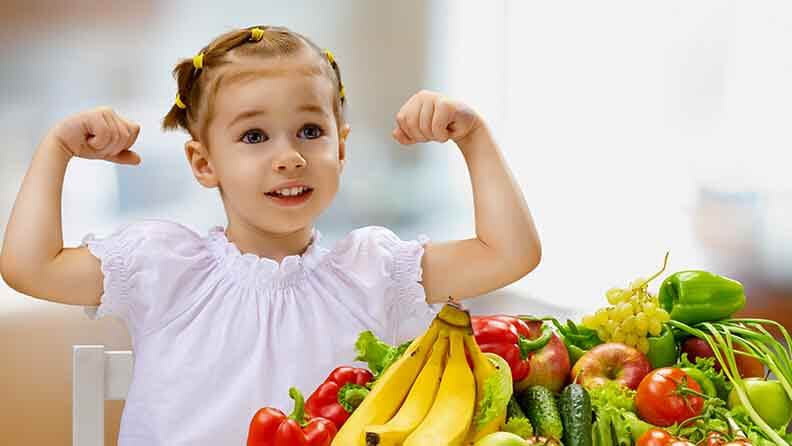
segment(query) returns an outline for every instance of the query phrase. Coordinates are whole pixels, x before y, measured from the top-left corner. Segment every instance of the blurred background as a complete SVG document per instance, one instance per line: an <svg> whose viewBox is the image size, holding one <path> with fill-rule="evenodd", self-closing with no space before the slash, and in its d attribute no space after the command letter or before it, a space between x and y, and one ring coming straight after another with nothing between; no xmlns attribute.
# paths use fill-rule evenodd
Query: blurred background
<svg viewBox="0 0 792 446"><path fill-rule="evenodd" d="M176 85L169 72L180 58L190 57L215 36L232 28L263 24L284 25L302 32L335 53L345 80L352 130L341 191L318 225L328 245L356 227L375 224L389 227L406 240L424 234L437 241L474 236L471 188L465 164L454 144L427 144L406 151L389 138L396 110L420 88L435 89L471 103L490 123L531 208L542 239L544 256L539 268L521 281L468 304L475 312L513 312L576 316L604 305L604 291L657 271L667 250L671 252L668 272L689 268L710 270L741 280L747 288L750 314L777 319L792 329L792 131L792 4L783 0L747 2L724 0L637 2L626 0L549 2L518 0L477 1L236 1L0 0L0 237L35 148L46 131L60 119L84 109L106 104L143 126L136 148L144 162L136 168L75 159L66 175L63 206L65 245L76 246L87 232L106 235L125 222L148 217L174 219L204 233L212 226L226 222L216 191L203 189L194 181L183 155L184 134L160 132L160 119L172 104ZM71 436L71 344L103 344L114 350L131 348L125 326L112 318L91 322L80 309L25 297L0 282L0 430L3 444L69 444ZM107 402L107 444L114 444L123 402Z"/></svg>

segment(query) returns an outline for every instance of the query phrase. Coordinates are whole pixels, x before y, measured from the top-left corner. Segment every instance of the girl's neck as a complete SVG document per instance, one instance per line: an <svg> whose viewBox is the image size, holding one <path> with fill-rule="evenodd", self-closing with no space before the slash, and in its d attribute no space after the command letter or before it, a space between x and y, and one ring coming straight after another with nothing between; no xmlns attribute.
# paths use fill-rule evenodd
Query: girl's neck
<svg viewBox="0 0 792 446"><path fill-rule="evenodd" d="M292 255L301 255L306 251L312 240L313 228L308 226L289 233L273 233L264 231L258 228L254 228L232 223L229 223L226 232L227 239L234 244L242 254L253 254L259 257L267 258L280 263L284 257Z"/></svg>

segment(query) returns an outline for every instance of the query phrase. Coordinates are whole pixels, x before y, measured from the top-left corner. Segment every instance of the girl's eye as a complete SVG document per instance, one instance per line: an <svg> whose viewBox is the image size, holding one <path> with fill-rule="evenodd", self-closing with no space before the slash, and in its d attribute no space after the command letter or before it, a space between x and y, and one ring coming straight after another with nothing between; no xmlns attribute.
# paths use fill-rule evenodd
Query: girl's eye
<svg viewBox="0 0 792 446"><path fill-rule="evenodd" d="M242 142L249 144L257 144L265 141L269 138L261 131L257 129L253 130L248 130L241 138Z"/></svg>
<svg viewBox="0 0 792 446"><path fill-rule="evenodd" d="M312 124L308 124L301 128L300 133L299 131L299 136L303 137L307 139L315 139L320 137L324 134L322 130L319 126Z"/></svg>

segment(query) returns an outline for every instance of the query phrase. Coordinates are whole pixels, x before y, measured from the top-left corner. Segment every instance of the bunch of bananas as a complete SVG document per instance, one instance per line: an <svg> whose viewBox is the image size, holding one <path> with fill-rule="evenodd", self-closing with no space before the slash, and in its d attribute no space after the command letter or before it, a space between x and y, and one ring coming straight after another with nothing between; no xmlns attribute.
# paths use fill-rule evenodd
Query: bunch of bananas
<svg viewBox="0 0 792 446"><path fill-rule="evenodd" d="M338 432L331 446L388 446L393 445L416 446L469 445L486 435L499 430L505 419L508 402L512 392L511 372L507 364L497 356L482 353L474 337L468 313L452 305L445 305L426 332L414 340L400 359L393 363L375 383L371 391ZM490 393L495 382L500 383L501 387L495 408ZM493 413L497 414L486 421L481 412ZM503 384L508 383L508 389L502 389Z"/></svg>

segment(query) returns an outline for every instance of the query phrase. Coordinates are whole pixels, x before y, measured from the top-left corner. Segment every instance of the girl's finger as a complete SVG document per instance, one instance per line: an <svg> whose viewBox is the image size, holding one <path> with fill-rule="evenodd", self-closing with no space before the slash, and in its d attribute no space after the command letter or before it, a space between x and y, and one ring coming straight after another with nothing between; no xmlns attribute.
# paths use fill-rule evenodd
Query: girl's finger
<svg viewBox="0 0 792 446"><path fill-rule="evenodd" d="M423 134L420 129L420 115L422 106L424 102L420 95L415 95L408 103L406 106L406 127L401 127L413 141L420 142L426 142L427 140L426 135Z"/></svg>
<svg viewBox="0 0 792 446"><path fill-rule="evenodd" d="M108 158L108 160L119 164L131 165L135 165L140 164L141 160L140 156L136 152L128 150L124 150L119 153Z"/></svg>
<svg viewBox="0 0 792 446"><path fill-rule="evenodd" d="M426 140L434 140L435 136L432 131L432 121L434 113L436 112L435 107L435 102L432 97L427 97L422 103L419 113L419 130Z"/></svg>
<svg viewBox="0 0 792 446"><path fill-rule="evenodd" d="M437 141L442 142L446 142L451 137L448 128L449 123L454 112L454 106L447 100L442 99L435 104L435 108L431 124L432 133Z"/></svg>
<svg viewBox="0 0 792 446"><path fill-rule="evenodd" d="M409 101L405 104L404 104L399 111L396 116L396 125L403 135L408 136L406 130L408 126L407 119L407 108Z"/></svg>
<svg viewBox="0 0 792 446"><path fill-rule="evenodd" d="M140 130L140 125L136 123L130 121L122 117L119 117L126 128L129 134L129 136L124 144L124 148L127 149L133 146L138 137Z"/></svg>
<svg viewBox="0 0 792 446"><path fill-rule="evenodd" d="M105 156L111 153L112 150L117 143L120 137L117 126L114 119L112 110L108 108L100 108L100 114L105 123L109 138L108 143L99 150L101 155Z"/></svg>
<svg viewBox="0 0 792 446"><path fill-rule="evenodd" d="M111 143L112 137L112 132L107 121L101 112L97 112L95 113L90 113L86 118L84 122L86 137L86 145L95 152L100 152Z"/></svg>
<svg viewBox="0 0 792 446"><path fill-rule="evenodd" d="M115 113L111 113L110 116L113 122L117 136L117 138L113 145L109 149L107 155L112 156L116 155L124 150L128 149L127 142L130 136L130 132L126 124L120 116Z"/></svg>
<svg viewBox="0 0 792 446"><path fill-rule="evenodd" d="M410 145L416 142L410 139L407 135L402 129L401 127L397 126L393 131L393 137L401 144L406 145Z"/></svg>

